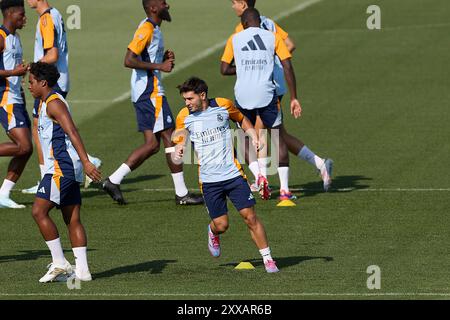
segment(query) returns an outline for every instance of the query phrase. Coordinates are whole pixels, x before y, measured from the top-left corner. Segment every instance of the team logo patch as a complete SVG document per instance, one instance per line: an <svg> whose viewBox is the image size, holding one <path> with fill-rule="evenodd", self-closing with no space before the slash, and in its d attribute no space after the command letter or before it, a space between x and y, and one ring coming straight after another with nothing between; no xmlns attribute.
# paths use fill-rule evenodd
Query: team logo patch
<svg viewBox="0 0 450 320"><path fill-rule="evenodd" d="M167 123L171 124L172 123L172 119L171 116L167 116Z"/></svg>
<svg viewBox="0 0 450 320"><path fill-rule="evenodd" d="M217 119L219 122L223 122L223 120L224 120L222 115L220 114L217 115Z"/></svg>

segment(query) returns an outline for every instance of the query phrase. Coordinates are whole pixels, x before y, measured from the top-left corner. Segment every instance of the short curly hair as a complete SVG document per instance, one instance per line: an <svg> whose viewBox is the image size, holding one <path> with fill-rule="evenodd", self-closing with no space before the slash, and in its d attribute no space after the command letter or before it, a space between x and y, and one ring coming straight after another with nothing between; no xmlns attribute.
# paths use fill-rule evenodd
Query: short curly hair
<svg viewBox="0 0 450 320"><path fill-rule="evenodd" d="M47 81L49 87L53 87L56 85L60 75L55 65L42 62L37 62L31 64L30 72L36 79L40 81L44 80Z"/></svg>

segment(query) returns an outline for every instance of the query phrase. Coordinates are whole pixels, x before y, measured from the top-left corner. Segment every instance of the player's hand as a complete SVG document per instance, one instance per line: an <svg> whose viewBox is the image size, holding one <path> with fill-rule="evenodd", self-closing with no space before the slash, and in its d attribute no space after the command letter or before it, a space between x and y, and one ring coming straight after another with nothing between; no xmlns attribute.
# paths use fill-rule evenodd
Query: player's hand
<svg viewBox="0 0 450 320"><path fill-rule="evenodd" d="M178 161L182 159L184 154L185 146L181 144L177 144L175 147L174 158L177 162Z"/></svg>
<svg viewBox="0 0 450 320"><path fill-rule="evenodd" d="M95 166L95 165L88 161L86 161L83 165L86 176L87 175L95 182L99 182L102 180L101 173Z"/></svg>
<svg viewBox="0 0 450 320"><path fill-rule="evenodd" d="M302 112L302 108L299 101L297 99L293 99L292 101L291 99L291 106L290 104L291 109L291 113L294 117L296 119L301 116Z"/></svg>
<svg viewBox="0 0 450 320"><path fill-rule="evenodd" d="M28 72L29 66L23 63L21 64L16 66L16 68L12 70L11 75L14 76L23 76Z"/></svg>
<svg viewBox="0 0 450 320"><path fill-rule="evenodd" d="M164 56L163 60L171 59L175 60L175 56L174 52L170 50L166 50L164 54Z"/></svg>
<svg viewBox="0 0 450 320"><path fill-rule="evenodd" d="M170 73L173 70L174 66L174 59L170 59L170 58L166 60L161 64L161 66L160 70L164 72Z"/></svg>

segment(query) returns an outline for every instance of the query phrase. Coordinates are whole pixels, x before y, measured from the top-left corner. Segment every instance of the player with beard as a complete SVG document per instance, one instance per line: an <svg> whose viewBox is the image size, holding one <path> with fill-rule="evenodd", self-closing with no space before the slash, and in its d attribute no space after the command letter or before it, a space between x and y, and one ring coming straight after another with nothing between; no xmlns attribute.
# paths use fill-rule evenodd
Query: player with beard
<svg viewBox="0 0 450 320"><path fill-rule="evenodd" d="M172 21L169 11L170 7L165 0L142 0L143 5L147 18L141 22L131 43L129 44L125 59L125 66L133 69L131 82L132 92L131 97L135 108L139 132L144 134L145 143L132 152L127 159L103 184L103 189L116 201L120 204L127 204L120 189L120 185L125 176L136 169L147 159L159 151L161 138L166 149L174 146L171 137L175 127L175 121L166 98L164 88L161 81L162 72L170 73L174 69L175 56L173 52L169 50L165 51L163 36L160 28L163 21ZM189 193L185 184L182 164L175 164L171 158L171 154L166 154L167 161L175 186L175 200L178 205L202 204L204 199L200 196L195 196Z"/></svg>

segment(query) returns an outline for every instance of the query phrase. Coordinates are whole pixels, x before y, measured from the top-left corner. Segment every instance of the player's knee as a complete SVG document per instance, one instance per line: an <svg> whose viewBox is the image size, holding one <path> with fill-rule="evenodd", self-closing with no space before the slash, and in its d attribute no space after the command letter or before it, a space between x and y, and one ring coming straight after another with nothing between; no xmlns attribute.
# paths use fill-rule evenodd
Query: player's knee
<svg viewBox="0 0 450 320"><path fill-rule="evenodd" d="M39 221L40 220L44 217L45 217L47 213L42 209L35 205L32 208L32 216L35 221Z"/></svg>
<svg viewBox="0 0 450 320"><path fill-rule="evenodd" d="M247 226L252 227L256 226L257 222L257 218L256 214L250 214L245 217L245 224L246 222Z"/></svg>
<svg viewBox="0 0 450 320"><path fill-rule="evenodd" d="M17 155L19 157L29 157L31 156L33 152L33 148L31 143L27 143L23 144L19 144L19 149Z"/></svg>
<svg viewBox="0 0 450 320"><path fill-rule="evenodd" d="M215 223L216 231L219 233L223 233L227 231L229 227L229 226L228 222L218 222L220 223Z"/></svg>
<svg viewBox="0 0 450 320"><path fill-rule="evenodd" d="M157 141L150 141L145 144L145 147L147 155L150 156L155 154L159 152L160 147L160 143Z"/></svg>

